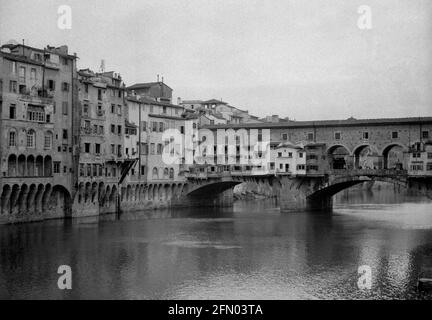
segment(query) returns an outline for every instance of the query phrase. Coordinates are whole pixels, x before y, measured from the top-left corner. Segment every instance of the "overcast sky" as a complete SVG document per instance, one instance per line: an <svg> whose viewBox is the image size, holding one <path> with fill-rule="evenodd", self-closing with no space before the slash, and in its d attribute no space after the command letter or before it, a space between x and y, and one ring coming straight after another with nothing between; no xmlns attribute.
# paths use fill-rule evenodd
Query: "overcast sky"
<svg viewBox="0 0 432 320"><path fill-rule="evenodd" d="M299 120L385 117L432 116L432 0L307 0L228 0L183 0L167 1L129 0L125 1L103 0L21 0L5 1L0 2L0 44L13 39L38 47L67 44L71 52L78 52L80 68L99 69L101 59L105 60L106 69L120 72L127 85L139 82L156 81L156 74L163 75L166 83L174 89L174 98L191 99L221 98L229 103L259 116L278 114ZM62 30L57 27L59 5L69 5L72 9L72 30ZM360 15L357 11L360 5L369 5L372 13L372 30L362 30L356 25Z"/></svg>

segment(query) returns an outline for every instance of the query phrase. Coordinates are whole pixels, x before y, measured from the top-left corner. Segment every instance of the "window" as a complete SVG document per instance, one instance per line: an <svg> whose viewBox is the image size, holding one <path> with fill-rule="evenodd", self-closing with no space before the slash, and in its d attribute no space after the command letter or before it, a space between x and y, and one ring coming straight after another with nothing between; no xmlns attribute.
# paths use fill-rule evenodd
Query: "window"
<svg viewBox="0 0 432 320"><path fill-rule="evenodd" d="M84 146L84 152L86 153L90 153L90 143L85 143Z"/></svg>
<svg viewBox="0 0 432 320"><path fill-rule="evenodd" d="M117 147L117 153L118 157L121 157L122 155L122 151L121 153L122 147L123 146L119 145Z"/></svg>
<svg viewBox="0 0 432 320"><path fill-rule="evenodd" d="M115 134L115 125L111 124L111 133Z"/></svg>
<svg viewBox="0 0 432 320"><path fill-rule="evenodd" d="M369 138L369 132L363 132L363 138L364 140L368 140Z"/></svg>
<svg viewBox="0 0 432 320"><path fill-rule="evenodd" d="M159 132L163 132L164 130L164 124L165 123L161 122L159 124Z"/></svg>
<svg viewBox="0 0 432 320"><path fill-rule="evenodd" d="M422 134L422 138L424 139L428 139L429 137L429 131L423 131Z"/></svg>
<svg viewBox="0 0 432 320"><path fill-rule="evenodd" d="M118 115L122 115L122 107L123 106L119 105L117 107L117 113Z"/></svg>
<svg viewBox="0 0 432 320"><path fill-rule="evenodd" d="M116 107L115 104L111 104L111 113L113 113L114 115Z"/></svg>
<svg viewBox="0 0 432 320"><path fill-rule="evenodd" d="M428 162L426 166L426 170L428 171L432 171L432 163L430 162Z"/></svg>
<svg viewBox="0 0 432 320"><path fill-rule="evenodd" d="M56 90L55 89L55 81L53 80L48 80L48 89L52 91Z"/></svg>
<svg viewBox="0 0 432 320"><path fill-rule="evenodd" d="M69 83L65 82L63 82L62 85L62 91L67 92L69 91Z"/></svg>
<svg viewBox="0 0 432 320"><path fill-rule="evenodd" d="M17 93L17 82L15 81L10 81L10 84L9 91L13 93Z"/></svg>
<svg viewBox="0 0 432 320"><path fill-rule="evenodd" d="M299 158L303 158L303 153L301 151L299 154Z"/></svg>
<svg viewBox="0 0 432 320"><path fill-rule="evenodd" d="M102 105L103 104L98 104L97 109L97 116L104 116L104 111Z"/></svg>
<svg viewBox="0 0 432 320"><path fill-rule="evenodd" d="M16 106L15 104L11 104L9 110L9 118L12 119L16 119Z"/></svg>
<svg viewBox="0 0 432 320"><path fill-rule="evenodd" d="M100 89L98 89L98 100L102 100L102 90Z"/></svg>
<svg viewBox="0 0 432 320"><path fill-rule="evenodd" d="M166 114L167 112L167 107L165 106L163 106L163 114Z"/></svg>
<svg viewBox="0 0 432 320"><path fill-rule="evenodd" d="M292 152L288 152L288 157L291 158L292 158L292 154L293 156Z"/></svg>
<svg viewBox="0 0 432 320"><path fill-rule="evenodd" d="M63 101L62 104L62 114L64 115L68 115L68 103L67 101Z"/></svg>
<svg viewBox="0 0 432 320"><path fill-rule="evenodd" d="M100 155L101 151L101 145L97 143L95 145L95 154Z"/></svg>
<svg viewBox="0 0 432 320"><path fill-rule="evenodd" d="M284 133L283 135L282 133L282 140L288 140L288 134Z"/></svg>
<svg viewBox="0 0 432 320"><path fill-rule="evenodd" d="M37 106L29 105L27 109L27 120L37 122L45 122L45 113L43 107Z"/></svg>
<svg viewBox="0 0 432 320"><path fill-rule="evenodd" d="M117 131L118 135L121 135L122 131L122 126L120 125L117 126Z"/></svg>
<svg viewBox="0 0 432 320"><path fill-rule="evenodd" d="M67 66L68 64L68 59L64 57L61 58L62 65L63 65Z"/></svg>
<svg viewBox="0 0 432 320"><path fill-rule="evenodd" d="M141 121L141 130L143 131L147 131L147 122L145 121Z"/></svg>
<svg viewBox="0 0 432 320"><path fill-rule="evenodd" d="M44 138L44 148L47 149L51 149L52 147L52 140L53 134L50 132L46 132Z"/></svg>
<svg viewBox="0 0 432 320"><path fill-rule="evenodd" d="M111 153L114 154L115 154L115 145L113 144L111 144Z"/></svg>
<svg viewBox="0 0 432 320"><path fill-rule="evenodd" d="M278 157L282 157L282 152L278 152Z"/></svg>
<svg viewBox="0 0 432 320"><path fill-rule="evenodd" d="M35 68L31 68L30 79L33 81L37 80L36 79L36 70Z"/></svg>
<svg viewBox="0 0 432 320"><path fill-rule="evenodd" d="M155 154L155 145L156 144L152 143L150 145L150 154L153 155Z"/></svg>
<svg viewBox="0 0 432 320"><path fill-rule="evenodd" d="M99 134L102 135L104 134L104 126L99 126Z"/></svg>
<svg viewBox="0 0 432 320"><path fill-rule="evenodd" d="M62 138L64 139L68 139L68 130L67 129L63 129L62 132Z"/></svg>
<svg viewBox="0 0 432 320"><path fill-rule="evenodd" d="M16 146L16 132L13 130L12 129L9 133L9 146L11 147Z"/></svg>
<svg viewBox="0 0 432 320"><path fill-rule="evenodd" d="M27 142L26 144L28 148L35 148L35 131L33 130L28 130L26 138L27 136L26 142Z"/></svg>
<svg viewBox="0 0 432 320"><path fill-rule="evenodd" d="M334 135L335 140L340 140L341 138L341 132L335 132Z"/></svg>
<svg viewBox="0 0 432 320"><path fill-rule="evenodd" d="M259 133L258 136L258 142L261 142L262 140L262 133Z"/></svg>
<svg viewBox="0 0 432 320"><path fill-rule="evenodd" d="M87 117L88 115L89 117L89 106L86 102L84 105L83 103L83 115Z"/></svg>
<svg viewBox="0 0 432 320"><path fill-rule="evenodd" d="M398 133L399 132L395 131L393 132L392 133L392 139L397 139L398 137Z"/></svg>
<svg viewBox="0 0 432 320"><path fill-rule="evenodd" d="M11 71L13 75L14 73L14 76L17 72L17 65L15 61L13 61L11 65Z"/></svg>
<svg viewBox="0 0 432 320"><path fill-rule="evenodd" d="M53 164L54 166L53 170L55 174L56 172L57 174L60 173L60 162L55 161ZM80 171L81 169L81 164L80 166Z"/></svg>
<svg viewBox="0 0 432 320"><path fill-rule="evenodd" d="M26 70L26 68L21 66L19 69L19 81L21 82L25 82Z"/></svg>
<svg viewBox="0 0 432 320"><path fill-rule="evenodd" d="M162 154L162 150L163 146L162 144L157 144L157 154Z"/></svg>
<svg viewBox="0 0 432 320"><path fill-rule="evenodd" d="M309 141L313 141L314 139L314 133L310 132L308 133L307 134L307 140Z"/></svg>
<svg viewBox="0 0 432 320"><path fill-rule="evenodd" d="M427 158L430 159L432 159L432 152L428 152L427 154Z"/></svg>
<svg viewBox="0 0 432 320"><path fill-rule="evenodd" d="M145 167L143 164L141 167L141 175L145 175Z"/></svg>

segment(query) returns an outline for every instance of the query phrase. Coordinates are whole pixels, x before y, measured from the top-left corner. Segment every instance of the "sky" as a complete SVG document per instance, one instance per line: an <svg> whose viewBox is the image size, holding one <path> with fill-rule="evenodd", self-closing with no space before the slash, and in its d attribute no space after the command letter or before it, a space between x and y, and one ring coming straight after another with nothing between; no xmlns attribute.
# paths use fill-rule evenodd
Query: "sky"
<svg viewBox="0 0 432 320"><path fill-rule="evenodd" d="M220 99L260 117L274 114L299 120L345 119L349 117L362 118L374 118L416 116L432 116L432 0L307 0L126 0L23 0L5 1L0 2L0 45L12 39L36 47L68 45L70 52L76 52L79 57L78 67L99 70L101 59L105 60L105 70L119 72L127 85L142 82L156 81L158 73L173 90L174 103L179 96L184 100L196 99L205 100L213 98ZM71 30L58 28L58 8L62 5L70 6L72 14ZM361 5L369 6L371 14L371 29L359 29L358 21L362 14L357 11Z"/></svg>

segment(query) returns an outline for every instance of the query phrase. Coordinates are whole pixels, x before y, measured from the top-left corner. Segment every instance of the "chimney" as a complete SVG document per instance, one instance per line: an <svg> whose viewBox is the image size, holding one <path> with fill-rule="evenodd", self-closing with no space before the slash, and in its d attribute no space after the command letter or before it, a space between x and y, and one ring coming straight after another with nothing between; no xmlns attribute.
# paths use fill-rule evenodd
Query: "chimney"
<svg viewBox="0 0 432 320"><path fill-rule="evenodd" d="M177 104L180 105L181 103L181 98L179 97L177 97Z"/></svg>
<svg viewBox="0 0 432 320"><path fill-rule="evenodd" d="M159 74L157 74L157 82L161 82L159 80Z"/></svg>

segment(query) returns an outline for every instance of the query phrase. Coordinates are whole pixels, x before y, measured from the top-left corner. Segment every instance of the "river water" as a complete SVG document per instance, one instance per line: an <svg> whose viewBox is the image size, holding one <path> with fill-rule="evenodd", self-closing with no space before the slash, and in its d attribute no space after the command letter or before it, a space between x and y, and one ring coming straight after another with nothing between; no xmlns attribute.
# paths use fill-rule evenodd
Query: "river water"
<svg viewBox="0 0 432 320"><path fill-rule="evenodd" d="M336 197L333 213L280 213L275 200L236 202L233 208L211 210L207 208L164 210L122 215L119 221L115 216L67 221L50 221L29 224L0 226L0 298L7 299L229 299L415 299L432 297L418 295L415 290L417 278L420 271L432 266L432 202L419 196L412 196L389 189L369 191L359 190L345 191ZM72 290L59 290L57 269L61 265L70 265L72 272ZM370 266L372 289L359 289L357 283L359 278L358 269L362 265Z"/></svg>

